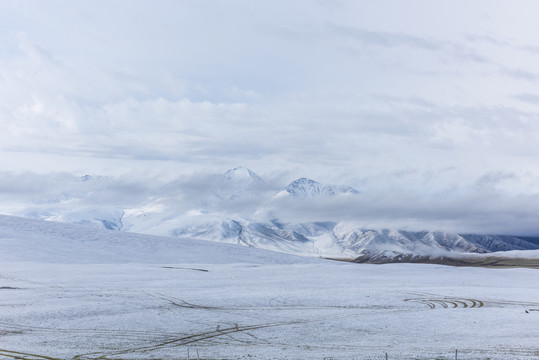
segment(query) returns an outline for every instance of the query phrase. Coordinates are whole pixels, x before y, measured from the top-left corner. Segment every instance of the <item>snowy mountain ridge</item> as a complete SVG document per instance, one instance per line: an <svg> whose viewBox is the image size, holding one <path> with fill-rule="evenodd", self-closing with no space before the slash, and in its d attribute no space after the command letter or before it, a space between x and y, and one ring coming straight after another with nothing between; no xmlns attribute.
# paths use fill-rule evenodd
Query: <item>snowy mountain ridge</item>
<svg viewBox="0 0 539 360"><path fill-rule="evenodd" d="M86 225L111 230L134 232L155 235L208 240L242 245L304 256L378 262L406 261L443 256L468 253L485 254L502 251L539 249L539 239L514 236L457 234L453 233L430 231L407 231L396 229L371 229L356 221L306 221L290 219L283 210L298 207L300 213L303 209L322 207L328 203L362 196L361 192L349 186L325 184L304 177L293 181L282 189L273 189L260 177L249 168L238 167L227 171L210 182L211 190L197 198L196 207L178 207L182 205L182 197L173 186L160 193L144 198L135 206L119 207L105 204L85 206L82 200L84 191L98 193L99 189L85 188L91 181L97 185L111 181L101 177L85 176L75 182L67 196L62 192L66 200L52 201L52 205L34 204L17 208L13 215Z"/></svg>
<svg viewBox="0 0 539 360"><path fill-rule="evenodd" d="M348 186L322 184L316 181L306 178L301 178L294 181L287 186L284 191L289 194L295 197L308 199L309 198L320 198L348 194L359 194L359 192L353 188Z"/></svg>
<svg viewBox="0 0 539 360"><path fill-rule="evenodd" d="M514 236L492 235L456 234L441 232L421 232L363 229L347 222L301 223L283 224L276 220L268 222L241 221L230 219L224 219L203 224L180 227L171 234L178 237L189 237L215 240L306 256L315 256L353 260L360 257L364 260L370 257L376 257L383 253L391 252L396 256L403 254L414 254L424 256L445 256L456 253L470 253L485 254L496 252L518 250L539 250L539 239Z"/></svg>

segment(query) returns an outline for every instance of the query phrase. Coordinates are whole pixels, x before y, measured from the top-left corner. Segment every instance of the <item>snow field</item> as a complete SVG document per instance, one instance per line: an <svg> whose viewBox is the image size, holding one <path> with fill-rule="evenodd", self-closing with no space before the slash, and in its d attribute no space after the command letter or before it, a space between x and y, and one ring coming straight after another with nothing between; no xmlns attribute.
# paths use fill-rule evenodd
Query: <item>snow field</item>
<svg viewBox="0 0 539 360"><path fill-rule="evenodd" d="M186 359L188 349L192 358L198 348L201 359L323 359L382 359L387 351L390 359L453 359L455 349L459 349L459 359L538 359L539 311L537 269L515 269L460 268L436 265L401 264L383 265L353 264L302 258L238 246L93 230L88 228L0 216L0 252L5 260L0 265L0 358L63 359Z"/></svg>

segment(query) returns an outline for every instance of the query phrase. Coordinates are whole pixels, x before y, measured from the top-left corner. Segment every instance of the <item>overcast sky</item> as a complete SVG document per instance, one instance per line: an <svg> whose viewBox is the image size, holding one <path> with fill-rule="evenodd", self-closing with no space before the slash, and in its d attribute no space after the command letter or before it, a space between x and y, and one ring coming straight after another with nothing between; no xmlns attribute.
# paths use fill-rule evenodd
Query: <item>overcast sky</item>
<svg viewBox="0 0 539 360"><path fill-rule="evenodd" d="M264 176L281 176L286 183L302 175L325 182L351 185L365 191L398 191L408 194L493 194L518 197L523 204L539 192L539 43L539 2L531 1L274 1L4 1L0 2L0 163L1 171L70 172L77 174L117 175L138 173L174 177L201 171L220 173L241 164Z"/></svg>

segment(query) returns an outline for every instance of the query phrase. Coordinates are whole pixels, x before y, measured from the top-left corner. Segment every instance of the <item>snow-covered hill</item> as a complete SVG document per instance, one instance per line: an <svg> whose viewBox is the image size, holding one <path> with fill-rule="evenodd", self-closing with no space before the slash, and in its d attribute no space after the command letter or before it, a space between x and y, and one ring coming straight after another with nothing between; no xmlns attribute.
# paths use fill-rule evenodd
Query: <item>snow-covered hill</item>
<svg viewBox="0 0 539 360"><path fill-rule="evenodd" d="M306 210L317 209L355 199L365 195L354 188L343 185L324 184L307 178L300 178L279 189L268 185L264 180L251 170L244 167L237 167L209 180L201 181L192 187L199 192L180 192L182 184L168 185L149 194L141 193L138 198L125 205L118 200L107 202L107 194L101 195L105 185L113 181L105 177L84 176L64 182L58 194L49 196L47 201L37 201L15 206L5 213L27 217L93 226L99 228L181 238L211 240L305 256L353 260L364 262L429 261L433 259L467 253L488 253L504 251L539 249L539 239L511 236L459 234L435 231L412 232L395 229L373 229L355 221L321 219L317 221L297 220L286 215L293 209L296 214ZM88 205L86 200L97 198L99 202ZM206 186L207 191L198 191Z"/></svg>
<svg viewBox="0 0 539 360"><path fill-rule="evenodd" d="M234 264L238 263L261 264L291 264L312 263L313 260L291 255L200 240L173 238L106 230L77 225L0 215L0 253L4 263L25 261L40 263L75 264L167 264L188 263L199 264Z"/></svg>
<svg viewBox="0 0 539 360"><path fill-rule="evenodd" d="M384 358L384 351L392 359L449 359L457 348L460 359L527 360L537 359L537 328L539 309L537 301L536 270L520 268L507 271L482 268L462 268L433 265L397 264L384 267L307 258L246 247L197 240L159 237L0 215L0 359L194 359L352 359L360 355L366 359ZM522 258L539 252L526 250L503 257L482 259L485 254L469 255L459 264L500 266L523 265ZM301 239L289 239L293 243L303 243ZM445 326L431 326L442 321ZM313 227L309 232L323 231ZM534 263L529 261L524 265L532 267Z"/></svg>

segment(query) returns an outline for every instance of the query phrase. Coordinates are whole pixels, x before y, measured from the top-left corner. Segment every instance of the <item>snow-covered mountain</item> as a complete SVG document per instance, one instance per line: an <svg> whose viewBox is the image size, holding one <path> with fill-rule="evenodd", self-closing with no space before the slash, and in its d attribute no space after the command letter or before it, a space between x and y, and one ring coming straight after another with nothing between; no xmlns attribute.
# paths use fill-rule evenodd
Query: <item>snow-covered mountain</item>
<svg viewBox="0 0 539 360"><path fill-rule="evenodd" d="M58 209L54 215L47 216L47 220L73 224L87 225L97 227L102 227L108 230L116 230L120 231L123 230L123 225L122 220L124 213L121 209L102 207L84 207L78 208L69 211Z"/></svg>
<svg viewBox="0 0 539 360"><path fill-rule="evenodd" d="M390 262L408 259L400 255L417 255L429 258L444 257L467 253L485 254L495 252L517 250L539 250L539 239L525 237L492 235L455 234L443 232L418 232L391 230L380 230L366 229L354 223L342 222L282 223L276 220L265 222L257 222L245 220L222 219L221 221L214 221L203 224L181 227L173 231L173 236L209 239L307 256L315 256L346 260L368 262L374 261L379 262Z"/></svg>
<svg viewBox="0 0 539 360"><path fill-rule="evenodd" d="M113 230L225 242L305 256L330 258L364 262L430 262L456 254L485 254L502 251L539 249L539 239L513 236L457 234L433 231L415 232L396 229L372 229L353 221L309 221L295 220L285 215L287 210L295 207L299 209L323 207L327 204L362 196L361 192L349 186L325 184L306 178L301 178L280 189L273 188L251 170L244 167L236 167L208 182L209 191L189 195L197 200L189 205L176 186L170 186L161 191L140 199L137 204L123 207L109 205L101 199L101 205L84 205L84 199L99 193L101 184L112 180L106 178L85 176L69 183L68 191L63 191L59 200L19 207L9 214L63 222L87 225Z"/></svg>
<svg viewBox="0 0 539 360"><path fill-rule="evenodd" d="M331 201L340 197L361 196L360 192L350 186L325 184L306 178L297 179L278 192L270 193L265 182L251 170L240 167L228 171L222 175L220 182L221 188L214 189L215 196L233 203L257 196L263 199L253 210L254 215L262 212L265 216L235 217L221 210L201 209L184 214L176 214L162 221L157 221L153 227L140 228L135 224L131 230L160 235L204 239L242 245L307 256L374 262L410 261L410 255L426 260L457 253L488 253L502 251L539 249L539 240L526 238L506 236L485 235L454 234L443 232L416 232L393 230L378 230L366 228L356 222L344 221L295 222L279 216L276 206L291 206L302 201L315 201L312 206L320 206L325 201ZM130 221L129 216L124 222Z"/></svg>
<svg viewBox="0 0 539 360"><path fill-rule="evenodd" d="M287 186L284 191L279 193L278 196L283 196L289 194L295 197L307 199L312 198L317 198L330 197L338 195L351 194L358 194L359 192L353 188L348 186L323 184L307 178L301 178L294 181Z"/></svg>
<svg viewBox="0 0 539 360"><path fill-rule="evenodd" d="M242 166L228 170L221 176L219 178L216 185L213 190L214 193L218 198L223 199L232 200L248 196L255 196L262 193L268 189L268 185L256 174L251 170Z"/></svg>

